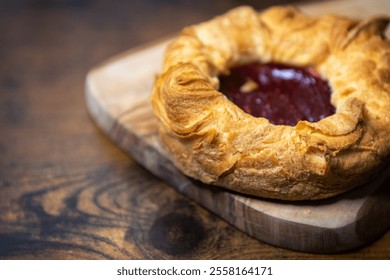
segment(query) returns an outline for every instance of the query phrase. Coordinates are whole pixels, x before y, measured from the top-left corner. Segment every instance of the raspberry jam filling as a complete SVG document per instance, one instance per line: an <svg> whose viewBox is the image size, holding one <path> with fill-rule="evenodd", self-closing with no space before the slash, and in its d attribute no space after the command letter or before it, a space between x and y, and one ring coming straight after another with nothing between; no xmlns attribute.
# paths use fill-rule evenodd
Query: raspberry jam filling
<svg viewBox="0 0 390 280"><path fill-rule="evenodd" d="M220 91L226 95L228 99L234 103L247 113L253 116L266 118L272 123L278 125L286 125L295 126L299 120L306 120L311 122L315 122L334 113L335 109L330 102L331 91L327 81L323 80L317 72L312 67L297 67L274 63L261 64L256 62L232 68L229 76L220 76Z"/></svg>

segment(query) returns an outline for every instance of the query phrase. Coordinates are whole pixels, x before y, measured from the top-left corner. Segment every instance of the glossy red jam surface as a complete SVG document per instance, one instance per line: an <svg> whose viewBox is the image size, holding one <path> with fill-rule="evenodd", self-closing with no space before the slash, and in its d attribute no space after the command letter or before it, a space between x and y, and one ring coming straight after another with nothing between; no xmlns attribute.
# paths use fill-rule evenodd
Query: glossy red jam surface
<svg viewBox="0 0 390 280"><path fill-rule="evenodd" d="M306 120L311 122L315 122L329 115L334 114L335 110L330 101L331 90L327 82L321 78L319 74L311 67L297 67L274 63L261 64L259 63L252 63L232 68L229 76L220 76L220 91L226 95L230 100L246 112L256 117L263 117L268 119L272 123L278 125L296 125L299 120Z"/></svg>

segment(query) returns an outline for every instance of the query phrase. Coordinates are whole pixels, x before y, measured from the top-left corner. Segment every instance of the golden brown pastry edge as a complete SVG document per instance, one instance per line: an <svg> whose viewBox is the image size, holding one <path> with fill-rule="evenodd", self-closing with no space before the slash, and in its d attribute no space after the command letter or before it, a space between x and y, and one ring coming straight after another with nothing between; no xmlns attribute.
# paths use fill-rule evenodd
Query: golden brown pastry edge
<svg viewBox="0 0 390 280"><path fill-rule="evenodd" d="M152 95L153 109L161 124L160 135L175 165L184 173L193 178L239 192L256 196L287 200L320 199L342 193L367 181L384 163L390 152L390 43L381 36L389 20L385 15L359 21L332 15L315 18L304 14L296 8L279 6L271 8L259 13L248 7L240 7L207 22L185 28L180 36L169 45L166 52L162 73L156 80ZM228 72L230 67L250 61L272 61L303 66L309 65L315 67L329 82L332 89L332 101L337 113L315 123L301 121L295 126L272 125L265 118L256 118L245 113L218 91L218 75Z"/></svg>

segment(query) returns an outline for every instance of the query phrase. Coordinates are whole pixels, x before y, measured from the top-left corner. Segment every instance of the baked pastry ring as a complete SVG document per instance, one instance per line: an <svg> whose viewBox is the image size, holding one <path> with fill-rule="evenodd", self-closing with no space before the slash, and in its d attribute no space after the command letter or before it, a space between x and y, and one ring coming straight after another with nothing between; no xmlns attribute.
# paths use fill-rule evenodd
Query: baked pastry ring
<svg viewBox="0 0 390 280"><path fill-rule="evenodd" d="M390 149L390 43L383 35L390 17L380 16L361 21L338 16L328 15L319 18L309 17L294 7L277 6L257 14L251 7L239 7L209 21L186 28L167 48L161 76L156 79L152 95L153 109L161 124L160 135L177 168L190 177L238 192L261 197L289 200L321 199L339 194L364 183L386 164ZM299 121L295 126L273 125L267 119L252 117L230 101L219 90L219 75L228 73L231 67L254 61L267 62L273 61L298 66L312 66L328 81L332 90L331 101L337 112L317 122Z"/></svg>

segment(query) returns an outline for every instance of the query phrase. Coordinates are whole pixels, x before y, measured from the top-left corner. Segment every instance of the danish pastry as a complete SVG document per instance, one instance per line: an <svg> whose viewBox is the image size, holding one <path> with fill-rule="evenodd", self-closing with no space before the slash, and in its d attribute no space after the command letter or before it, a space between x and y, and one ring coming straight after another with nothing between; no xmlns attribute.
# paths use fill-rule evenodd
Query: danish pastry
<svg viewBox="0 0 390 280"><path fill-rule="evenodd" d="M209 21L185 28L182 32L167 48L161 73L156 79L152 94L152 106L160 124L160 136L176 167L185 174L200 181L254 196L287 200L321 199L339 194L363 184L378 172L388 161L390 149L390 43L383 35L389 21L388 16L378 16L362 20L356 20L341 16L327 15L317 18L309 16L292 6L277 6L258 13L251 8L245 6L236 8ZM287 79L297 75L304 79L316 79L329 94L321 95L320 100L328 99L329 104L313 101L314 107L325 107L325 111L313 117L303 109L294 115L297 119L292 121L278 113L275 119L266 112L273 111L272 103L260 98L264 85L258 81L266 78L243 78L228 95L229 82L225 83L241 67L253 67L259 71L265 67ZM276 103L285 104L278 110L284 114L292 99L311 99L300 95L303 88L288 96L277 99ZM264 109L258 109L247 100L242 105L233 103L236 94L251 96L255 103L266 103ZM249 105L259 111L258 115L252 114ZM301 105L299 101L294 110Z"/></svg>

